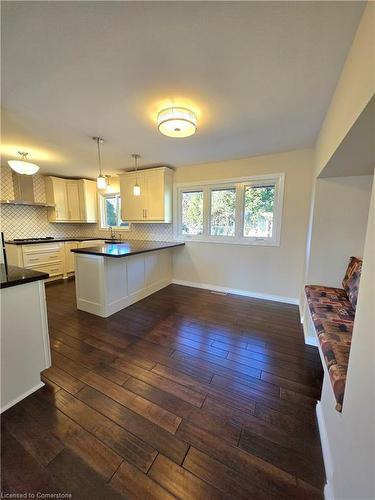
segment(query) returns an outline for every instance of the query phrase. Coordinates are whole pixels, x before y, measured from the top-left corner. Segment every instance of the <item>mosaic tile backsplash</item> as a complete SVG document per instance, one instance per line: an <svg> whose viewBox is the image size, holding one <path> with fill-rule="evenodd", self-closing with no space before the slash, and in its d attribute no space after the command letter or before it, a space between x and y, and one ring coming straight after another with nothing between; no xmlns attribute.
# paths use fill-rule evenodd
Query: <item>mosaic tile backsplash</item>
<svg viewBox="0 0 375 500"><path fill-rule="evenodd" d="M48 221L46 207L15 205L1 205L1 231L3 231L6 239L40 237L50 236L57 237L107 237L110 232L100 228L99 224L53 223ZM173 228L173 224L132 224L130 231L120 233L123 239L148 240L152 240L165 241L174 239ZM13 189L12 175L9 167L1 167L1 199L14 199ZM44 178L40 175L33 176L35 201L41 202L45 202L45 197Z"/></svg>

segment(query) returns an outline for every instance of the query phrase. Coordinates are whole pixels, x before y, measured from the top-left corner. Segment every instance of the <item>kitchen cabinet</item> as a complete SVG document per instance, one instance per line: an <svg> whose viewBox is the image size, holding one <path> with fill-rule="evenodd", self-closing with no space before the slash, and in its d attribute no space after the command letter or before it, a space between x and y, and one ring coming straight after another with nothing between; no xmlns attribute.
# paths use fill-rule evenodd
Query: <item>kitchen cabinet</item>
<svg viewBox="0 0 375 500"><path fill-rule="evenodd" d="M47 202L56 206L48 208L48 220L52 222L89 223L97 223L97 199L96 182L83 179L66 179L49 176L46 179L46 194Z"/></svg>
<svg viewBox="0 0 375 500"><path fill-rule="evenodd" d="M120 175L121 214L122 220L131 222L144 223L172 223L172 217L173 177L173 171L166 167L156 168L138 171L137 178L141 190L140 196L133 196L133 190L136 180L136 176L135 172L130 172Z"/></svg>
<svg viewBox="0 0 375 500"><path fill-rule="evenodd" d="M64 246L65 252L65 258L64 275L67 276L74 272L75 271L74 260L74 254L70 251L73 249L77 248L79 244L77 241L68 241L70 242L65 242Z"/></svg>
<svg viewBox="0 0 375 500"><path fill-rule="evenodd" d="M61 278L64 274L64 242L54 242L52 243L47 243L23 245L6 245L6 246L8 264L48 273L51 278Z"/></svg>
<svg viewBox="0 0 375 500"><path fill-rule="evenodd" d="M46 197L47 203L53 204L56 206L53 208L48 208L48 220L55 222L66 221L69 219L68 212L67 196L66 187L66 180L61 178L51 177L46 177L45 181L46 183Z"/></svg>

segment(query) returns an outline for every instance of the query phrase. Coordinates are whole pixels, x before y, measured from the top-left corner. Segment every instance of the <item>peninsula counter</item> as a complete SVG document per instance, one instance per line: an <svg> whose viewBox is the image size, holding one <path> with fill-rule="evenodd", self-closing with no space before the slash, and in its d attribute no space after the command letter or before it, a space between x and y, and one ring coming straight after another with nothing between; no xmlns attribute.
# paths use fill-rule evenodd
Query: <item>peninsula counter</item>
<svg viewBox="0 0 375 500"><path fill-rule="evenodd" d="M75 271L77 308L84 311L103 317L107 317L161 289L169 285L172 280L172 252L175 247L183 246L184 242L138 241L129 241L119 244L105 244L98 246L70 250L75 254Z"/></svg>

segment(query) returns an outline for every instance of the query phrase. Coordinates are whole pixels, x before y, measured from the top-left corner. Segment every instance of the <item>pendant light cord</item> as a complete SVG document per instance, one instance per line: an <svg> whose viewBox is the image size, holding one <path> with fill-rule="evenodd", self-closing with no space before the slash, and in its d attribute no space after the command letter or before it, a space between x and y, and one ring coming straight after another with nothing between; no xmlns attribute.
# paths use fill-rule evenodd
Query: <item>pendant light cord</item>
<svg viewBox="0 0 375 500"><path fill-rule="evenodd" d="M98 153L99 169L100 170L99 175L101 177L103 177L102 173L101 162L100 144L100 138L97 138L97 145Z"/></svg>
<svg viewBox="0 0 375 500"><path fill-rule="evenodd" d="M136 180L136 184L138 184L138 179L137 175L138 169L138 158L140 158L140 155L138 154L132 154L132 156L134 160L135 164Z"/></svg>

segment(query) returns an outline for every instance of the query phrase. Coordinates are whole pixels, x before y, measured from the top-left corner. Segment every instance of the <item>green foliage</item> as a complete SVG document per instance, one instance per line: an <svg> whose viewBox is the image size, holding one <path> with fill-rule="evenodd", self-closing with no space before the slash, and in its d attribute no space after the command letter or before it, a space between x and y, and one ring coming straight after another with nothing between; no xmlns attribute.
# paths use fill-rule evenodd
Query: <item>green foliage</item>
<svg viewBox="0 0 375 500"><path fill-rule="evenodd" d="M220 236L234 236L235 232L235 215L236 193L235 189L223 189L219 190L211 191L211 235Z"/></svg>
<svg viewBox="0 0 375 500"><path fill-rule="evenodd" d="M116 200L112 198L107 198L105 201L107 226L113 226L113 227L117 226L117 216L114 203L116 203Z"/></svg>
<svg viewBox="0 0 375 500"><path fill-rule="evenodd" d="M182 194L182 234L193 235L199 235L203 233L203 192L199 191L200 192L187 192Z"/></svg>
<svg viewBox="0 0 375 500"><path fill-rule="evenodd" d="M275 190L275 186L258 186L254 187L249 187L245 189L245 203L244 226L244 236L265 236L270 237L272 234L272 225L273 213Z"/></svg>

